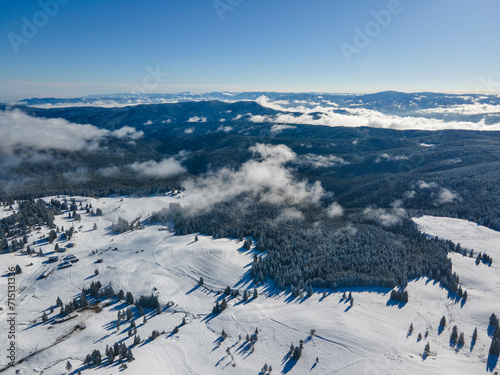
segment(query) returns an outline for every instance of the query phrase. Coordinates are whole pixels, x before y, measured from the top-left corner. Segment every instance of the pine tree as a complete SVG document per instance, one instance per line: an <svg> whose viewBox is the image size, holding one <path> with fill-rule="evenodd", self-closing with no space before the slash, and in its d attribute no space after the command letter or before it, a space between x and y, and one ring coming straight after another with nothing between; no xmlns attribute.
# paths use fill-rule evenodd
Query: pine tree
<svg viewBox="0 0 500 375"><path fill-rule="evenodd" d="M47 322L48 320L48 318L46 312L44 311L42 315L42 322Z"/></svg>
<svg viewBox="0 0 500 375"><path fill-rule="evenodd" d="M477 341L477 335L478 335L477 331L477 327L476 326L473 332L472 339L472 341L476 342L474 341Z"/></svg>
<svg viewBox="0 0 500 375"><path fill-rule="evenodd" d="M255 300L258 296L258 293L256 288L255 288L253 293L253 297Z"/></svg>
<svg viewBox="0 0 500 375"><path fill-rule="evenodd" d="M459 347L463 347L465 343L465 339L464 334L462 331L459 335L457 344L458 344Z"/></svg>
<svg viewBox="0 0 500 375"><path fill-rule="evenodd" d="M295 347L294 351L293 352L292 357L295 361L296 360L300 359L301 355L302 349L301 347Z"/></svg>
<svg viewBox="0 0 500 375"><path fill-rule="evenodd" d="M127 292L126 295L126 303L130 305L133 305L134 304L134 300L133 296L131 292Z"/></svg>
<svg viewBox="0 0 500 375"><path fill-rule="evenodd" d="M410 335L413 333L414 328L413 327L413 323L411 323L409 328L408 331Z"/></svg>
<svg viewBox="0 0 500 375"><path fill-rule="evenodd" d="M499 339L494 337L492 340L489 350L489 354L492 355L496 356L500 355L500 341Z"/></svg>
<svg viewBox="0 0 500 375"><path fill-rule="evenodd" d="M111 349L109 349L106 354L107 354L108 362L110 364L112 364L114 362L115 356L114 351Z"/></svg>
<svg viewBox="0 0 500 375"><path fill-rule="evenodd" d="M79 301L79 305L82 307L84 307L88 306L88 303L85 293L82 293L82 294Z"/></svg>
<svg viewBox="0 0 500 375"><path fill-rule="evenodd" d="M424 349L424 354L428 356L429 354L430 356L430 345L428 341Z"/></svg>
<svg viewBox="0 0 500 375"><path fill-rule="evenodd" d="M490 315L489 323L492 327L497 328L499 325L499 320L497 316L493 313L492 313L491 317Z"/></svg>
<svg viewBox="0 0 500 375"><path fill-rule="evenodd" d="M201 286L204 285L204 281L203 277L200 277L198 284Z"/></svg>
<svg viewBox="0 0 500 375"><path fill-rule="evenodd" d="M456 342L458 338L458 330L457 326L453 326L452 331L452 333L450 339L452 343L456 343Z"/></svg>
<svg viewBox="0 0 500 375"><path fill-rule="evenodd" d="M243 301L246 301L244 302L248 301L248 294L247 290L244 290L243 295Z"/></svg>
<svg viewBox="0 0 500 375"><path fill-rule="evenodd" d="M70 372L72 370L72 366L70 362L68 360L67 363L65 367L68 372Z"/></svg>
<svg viewBox="0 0 500 375"><path fill-rule="evenodd" d="M440 324L439 323L440 327L444 328L446 325L446 319L444 315L441 319Z"/></svg>
<svg viewBox="0 0 500 375"><path fill-rule="evenodd" d="M57 297L56 304L57 306L62 307L63 305L63 303L61 299L59 298L61 297Z"/></svg>

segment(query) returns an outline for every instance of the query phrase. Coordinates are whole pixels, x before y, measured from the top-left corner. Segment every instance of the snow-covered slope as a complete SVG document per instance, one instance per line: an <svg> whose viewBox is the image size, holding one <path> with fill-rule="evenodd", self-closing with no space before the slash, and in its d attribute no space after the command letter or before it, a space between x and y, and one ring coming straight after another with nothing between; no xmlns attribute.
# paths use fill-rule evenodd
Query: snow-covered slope
<svg viewBox="0 0 500 375"><path fill-rule="evenodd" d="M0 219L2 219L11 215L17 211L18 209L18 205L16 204L11 205L13 206L0 206Z"/></svg>
<svg viewBox="0 0 500 375"><path fill-rule="evenodd" d="M474 259L452 254L453 264L469 294L469 300L464 304L448 297L448 292L437 284L424 279L412 280L408 285L409 301L405 306L388 304L390 290L378 288L355 288L347 290L315 290L313 296L296 298L273 288L272 284L257 285L258 297L244 302L240 296L228 299L228 308L218 316L211 314L212 306L224 296L215 292L229 286L242 292L255 287L248 276L255 251L243 249L241 242L233 239L216 239L199 235L175 236L167 226L147 225L142 229L117 235L110 232L110 223L120 217L131 221L140 216L142 220L171 202L184 202L175 196L159 196L146 198L114 197L97 199L79 198L75 200L102 210L105 216L92 216L81 211L81 222L75 222L64 214L56 218L55 225L67 229L74 224L76 233L70 242L76 244L59 258L74 254L81 260L68 269L56 269L47 279L38 278L43 271L56 265L46 263L55 245L46 243L47 228L31 234L27 242L36 250L43 249L43 258L18 254L0 254L2 268L19 264L24 272L16 276L17 348L17 360L35 354L13 368L6 369L3 373L63 374L68 360L72 365L73 373L94 374L258 374L265 364L272 365L273 373L298 374L486 374L489 340L487 333L488 316L494 311L500 311L496 283L499 278L494 247L499 244L500 234L453 219L424 217L415 220L426 233L459 241L464 246L487 252L494 258L493 266L475 265ZM97 280L118 290L131 291L136 299L140 295L157 294L164 311L159 316L152 309L146 309L147 322L132 308L142 343L136 346L128 335L129 322L124 322L116 329L117 312L129 308L128 304L116 300L101 302L98 308L78 312L76 318L55 325L59 310L49 313L58 296L65 303L80 295L82 288ZM82 364L83 358L97 348L103 353L107 346L121 341L131 346L135 358L124 371L117 363L109 366L105 359L100 366L87 369ZM0 277L0 332L7 333L7 277ZM459 350L449 347L449 337L453 324L466 334L465 346ZM302 357L297 361L290 359L288 353L291 344L297 345L304 340ZM0 339L0 369L6 365L6 337ZM258 329L258 340L253 346L244 339ZM344 291L352 291L354 302L352 307L342 297ZM479 333L477 343L471 348L471 334L477 325ZM442 315L449 321L443 332L437 330ZM432 354L423 360L422 354L428 341ZM154 329L163 333L153 341L147 340ZM44 310L49 315L48 323L40 322ZM174 328L180 325L184 317L186 323L174 334ZM413 334L407 335L411 322L414 328ZM229 336L221 341L222 329ZM61 248L69 242L57 240ZM202 276L206 285L197 285ZM461 227L456 238L454 228ZM420 332L424 337L420 341L416 338Z"/></svg>

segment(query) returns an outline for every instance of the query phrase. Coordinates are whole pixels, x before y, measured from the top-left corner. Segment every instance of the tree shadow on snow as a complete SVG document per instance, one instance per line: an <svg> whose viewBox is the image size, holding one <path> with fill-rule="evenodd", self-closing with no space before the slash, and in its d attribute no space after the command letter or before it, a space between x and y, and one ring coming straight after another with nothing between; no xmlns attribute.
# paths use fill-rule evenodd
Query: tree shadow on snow
<svg viewBox="0 0 500 375"><path fill-rule="evenodd" d="M288 354L287 358L282 363L284 366L281 372L282 374L286 374L290 372L294 367L297 363L297 360L294 359Z"/></svg>
<svg viewBox="0 0 500 375"><path fill-rule="evenodd" d="M472 352L475 346L476 342L476 340L472 339L471 338L470 351L471 352Z"/></svg>
<svg viewBox="0 0 500 375"><path fill-rule="evenodd" d="M487 333L489 337L493 337L494 332L495 334L496 327L494 327L491 325L489 325L487 331Z"/></svg>
<svg viewBox="0 0 500 375"><path fill-rule="evenodd" d="M444 330L444 326L442 326L440 325L438 329L438 335L441 335Z"/></svg>
<svg viewBox="0 0 500 375"><path fill-rule="evenodd" d="M486 369L489 372L493 372L497 365L499 356L493 355L489 355L488 357Z"/></svg>
<svg viewBox="0 0 500 375"><path fill-rule="evenodd" d="M389 299L386 304L386 306L395 306L399 309L402 309L407 304L406 302L402 302Z"/></svg>
<svg viewBox="0 0 500 375"><path fill-rule="evenodd" d="M197 284L187 292L186 291L186 295L188 295L199 289L200 289L200 285L198 284Z"/></svg>

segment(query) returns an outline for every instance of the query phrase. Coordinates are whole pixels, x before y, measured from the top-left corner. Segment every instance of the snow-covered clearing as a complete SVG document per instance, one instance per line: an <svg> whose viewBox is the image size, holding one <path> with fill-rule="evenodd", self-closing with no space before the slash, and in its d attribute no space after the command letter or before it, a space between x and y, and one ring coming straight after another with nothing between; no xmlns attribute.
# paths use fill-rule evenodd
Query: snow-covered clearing
<svg viewBox="0 0 500 375"><path fill-rule="evenodd" d="M19 207L18 204L14 204L11 206L0 206L0 219L2 219L11 215L18 211Z"/></svg>

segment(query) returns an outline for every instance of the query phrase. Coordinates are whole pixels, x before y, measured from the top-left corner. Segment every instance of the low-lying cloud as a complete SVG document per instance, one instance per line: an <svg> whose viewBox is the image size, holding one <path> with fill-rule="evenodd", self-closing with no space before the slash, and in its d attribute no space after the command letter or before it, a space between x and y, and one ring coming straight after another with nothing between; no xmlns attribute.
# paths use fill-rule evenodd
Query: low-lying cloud
<svg viewBox="0 0 500 375"><path fill-rule="evenodd" d="M187 122L189 122L202 123L207 122L207 117L202 117L194 116L190 118L189 118Z"/></svg>
<svg viewBox="0 0 500 375"><path fill-rule="evenodd" d="M333 203L329 205L326 211L328 216L332 218L339 217L343 215L344 214L344 210L342 206L338 203L337 202L333 202Z"/></svg>
<svg viewBox="0 0 500 375"><path fill-rule="evenodd" d="M148 161L140 163L136 162L130 165L130 168L138 173L149 177L166 178L176 176L185 173L186 169L182 166L180 161L175 158L171 157L171 158L164 159L158 162L153 160Z"/></svg>
<svg viewBox="0 0 500 375"><path fill-rule="evenodd" d="M256 101L261 105L275 110L290 113L279 113L276 115L254 115L250 113L244 116L250 121L257 123L296 124L353 127L371 127L387 129L404 130L427 130L431 131L451 129L460 130L467 130L496 131L500 130L500 123L490 125L486 124L484 119L478 122L462 121L446 121L441 119L437 119L422 117L389 115L373 110L362 108L352 108L327 107L318 105L313 107L300 106L291 108L282 107L282 103L270 101L266 98L260 98ZM497 109L488 107L488 111ZM342 109L342 113L338 112Z"/></svg>
<svg viewBox="0 0 500 375"><path fill-rule="evenodd" d="M32 117L17 109L12 110L0 111L0 151L4 153L11 154L19 148L27 148L35 150L52 150L69 151L94 150L99 147L99 142L107 137L111 137L123 139L137 139L143 136L143 132L137 132L134 128L126 127L111 132L107 130L98 128L92 125L84 125L72 123L64 119L57 118L53 119L38 117Z"/></svg>
<svg viewBox="0 0 500 375"><path fill-rule="evenodd" d="M296 126L290 125L280 124L276 124L271 127L271 133L276 134L278 134L288 129L296 129Z"/></svg>
<svg viewBox="0 0 500 375"><path fill-rule="evenodd" d="M381 225L385 227L389 227L394 226L400 224L407 215L405 209L394 204L394 207L389 209L381 208L366 208L363 213L367 219L372 220L377 222Z"/></svg>
<svg viewBox="0 0 500 375"><path fill-rule="evenodd" d="M500 113L500 105L495 105L477 102L472 104L464 104L454 105L446 107L441 107L425 109L419 112L425 113L446 114L469 115L483 114Z"/></svg>
<svg viewBox="0 0 500 375"><path fill-rule="evenodd" d="M323 155L311 154L307 154L299 157L296 164L301 164L309 166L313 168L330 168L350 164L350 163L346 161L341 157L333 155Z"/></svg>
<svg viewBox="0 0 500 375"><path fill-rule="evenodd" d="M317 203L326 195L319 181L311 185L306 181L299 181L294 178L291 168L286 165L298 156L288 147L284 145L275 145L257 144L249 149L254 154L254 158L242 164L240 168L236 170L224 168L214 172L207 173L205 176L189 180L184 183L187 192L194 207L202 209L224 201L229 201L243 194L249 195L261 201L276 204L286 203L290 205L305 203Z"/></svg>
<svg viewBox="0 0 500 375"><path fill-rule="evenodd" d="M383 161L398 161L407 160L409 159L408 156L404 155L392 155L387 153L383 153L375 159L374 163L379 163Z"/></svg>

